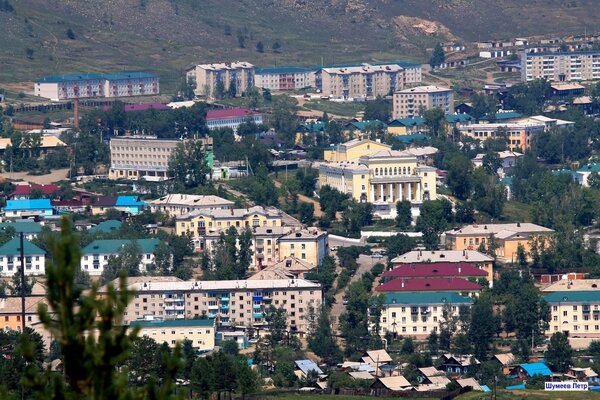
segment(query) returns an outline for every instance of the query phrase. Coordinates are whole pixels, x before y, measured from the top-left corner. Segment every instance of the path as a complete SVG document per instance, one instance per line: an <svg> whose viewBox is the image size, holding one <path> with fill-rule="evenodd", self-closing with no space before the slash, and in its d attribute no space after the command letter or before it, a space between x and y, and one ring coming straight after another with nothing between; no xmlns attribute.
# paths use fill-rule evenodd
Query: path
<svg viewBox="0 0 600 400"><path fill-rule="evenodd" d="M56 170L52 170L49 174L41 175L30 175L26 172L3 172L0 174L0 178L7 179L11 179L17 181L21 181L19 180L30 182L37 184L45 184L54 183L63 180L67 179L69 169L58 169Z"/></svg>

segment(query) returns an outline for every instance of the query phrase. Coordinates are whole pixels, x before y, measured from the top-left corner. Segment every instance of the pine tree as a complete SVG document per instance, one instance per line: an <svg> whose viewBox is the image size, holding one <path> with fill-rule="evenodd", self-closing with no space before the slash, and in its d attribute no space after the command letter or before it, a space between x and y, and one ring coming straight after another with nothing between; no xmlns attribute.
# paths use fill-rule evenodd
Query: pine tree
<svg viewBox="0 0 600 400"><path fill-rule="evenodd" d="M327 307L322 305L319 315L315 332L309 336L308 343L311 350L323 360L326 364L334 364L340 361L342 357L342 353L337 344L331 327L331 323L329 313Z"/></svg>

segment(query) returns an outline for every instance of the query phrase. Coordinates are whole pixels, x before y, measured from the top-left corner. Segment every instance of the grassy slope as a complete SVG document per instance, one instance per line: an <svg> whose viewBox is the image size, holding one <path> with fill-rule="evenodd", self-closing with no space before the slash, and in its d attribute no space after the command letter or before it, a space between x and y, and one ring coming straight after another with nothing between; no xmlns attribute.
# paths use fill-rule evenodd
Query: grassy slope
<svg viewBox="0 0 600 400"><path fill-rule="evenodd" d="M359 61L376 61L406 59L427 60L426 48L450 33L472 40L537 33L570 33L596 29L600 11L595 0L500 0L345 0L328 1L316 0L11 0L17 12L10 14L0 12L0 82L29 82L43 74L131 69L146 69L160 73L164 89L170 92L174 89L185 66L192 62L245 59L260 66L281 65L314 65ZM425 34L415 26L417 22L397 19L400 14L440 21L450 29L449 33L442 26L436 35ZM239 28L246 37L246 48L238 47L237 32ZM269 48L276 41L282 42L282 52L274 53ZM254 51L257 41L262 41L267 51L261 54ZM69 27L76 33L76 40L68 40L65 32ZM33 60L25 56L25 48L34 50Z"/></svg>

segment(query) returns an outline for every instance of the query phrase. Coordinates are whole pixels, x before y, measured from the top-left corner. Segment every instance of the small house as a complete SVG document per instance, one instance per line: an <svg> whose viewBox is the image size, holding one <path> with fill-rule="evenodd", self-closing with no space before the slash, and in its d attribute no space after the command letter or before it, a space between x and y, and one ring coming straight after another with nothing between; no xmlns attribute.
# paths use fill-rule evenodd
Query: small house
<svg viewBox="0 0 600 400"><path fill-rule="evenodd" d="M579 368L571 367L564 376L581 382L587 382L591 385L600 385L600 378L596 372L592 368L586 367L588 368Z"/></svg>
<svg viewBox="0 0 600 400"><path fill-rule="evenodd" d="M462 375L468 373L472 366L478 365L481 363L474 356L470 355L460 355L462 356L447 353L441 356L441 365L437 368L449 374L456 375Z"/></svg>
<svg viewBox="0 0 600 400"><path fill-rule="evenodd" d="M515 367L511 371L511 376L515 377L521 381L527 380L527 379L536 375L540 375L544 377L551 377L552 373L545 363L541 362L536 362L534 363L529 363L521 364Z"/></svg>

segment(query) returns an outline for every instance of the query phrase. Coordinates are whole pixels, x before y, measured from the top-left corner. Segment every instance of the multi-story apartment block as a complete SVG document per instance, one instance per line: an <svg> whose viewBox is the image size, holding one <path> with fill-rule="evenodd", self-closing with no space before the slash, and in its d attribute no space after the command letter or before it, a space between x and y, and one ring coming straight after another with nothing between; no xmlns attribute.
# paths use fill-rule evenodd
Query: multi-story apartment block
<svg viewBox="0 0 600 400"><path fill-rule="evenodd" d="M149 203L152 212L160 212L173 217L185 215L193 211L202 210L225 210L233 208L234 202L217 196L211 195L172 194L168 194L158 199L149 201Z"/></svg>
<svg viewBox="0 0 600 400"><path fill-rule="evenodd" d="M226 109L210 110L207 112L206 121L208 129L230 128L236 133L240 124L250 121L254 122L257 126L263 124L263 117L261 113L244 108L233 108L231 109Z"/></svg>
<svg viewBox="0 0 600 400"><path fill-rule="evenodd" d="M316 85L316 68L282 67L276 67L274 68L261 68L256 70L255 77L255 86L259 88L275 91L297 90L307 88L314 88Z"/></svg>
<svg viewBox="0 0 600 400"><path fill-rule="evenodd" d="M286 309L288 326L302 335L307 332L309 323L308 316L322 305L322 289L319 284L302 279L250 280L204 281L175 281L170 279L139 277L128 280L128 288L135 291L135 297L125 310L124 323L127 324L150 317L168 319L191 319L205 316L216 319L217 326L226 325L237 325L261 327L266 325L265 316L271 306Z"/></svg>
<svg viewBox="0 0 600 400"><path fill-rule="evenodd" d="M402 293L385 293L384 302L380 319L381 335L384 336L388 333L419 339L424 339L433 332L439 333L440 322L444 322L449 318L458 318L462 308L470 309L473 303L471 298L452 292L406 292Z"/></svg>
<svg viewBox="0 0 600 400"><path fill-rule="evenodd" d="M279 238L278 242L279 256L279 261L289 257L293 257L309 263L313 265L320 265L322 260L329 253L328 236L327 232L314 228L306 228L308 229L297 230Z"/></svg>
<svg viewBox="0 0 600 400"><path fill-rule="evenodd" d="M404 74L404 69L397 64L377 65L364 64L359 66L339 67L327 67L322 69L317 73L320 77L320 87L322 95L337 98L349 99L354 98L373 98L377 96L386 96L390 95L396 91L404 88L405 81Z"/></svg>
<svg viewBox="0 0 600 400"><path fill-rule="evenodd" d="M536 53L526 52L522 54L521 59L522 64L521 77L523 81L531 81L537 79L543 79L560 82L565 81L588 81L600 79L600 51L576 51L574 52L542 52Z"/></svg>
<svg viewBox="0 0 600 400"><path fill-rule="evenodd" d="M86 272L92 276L97 276L102 274L111 256L119 256L121 249L126 245L134 243L138 246L141 254L141 259L139 267L140 272L144 273L153 267L155 257L154 252L160 241L155 239L121 240L95 240L82 250L81 263L81 270Z"/></svg>
<svg viewBox="0 0 600 400"><path fill-rule="evenodd" d="M148 336L159 343L166 343L172 348L186 340L191 341L193 347L198 350L203 351L212 351L215 346L216 327L214 319L174 320L152 318L152 319L131 322L129 328L139 328L138 337Z"/></svg>
<svg viewBox="0 0 600 400"><path fill-rule="evenodd" d="M159 77L155 74L144 72L121 72L123 73L100 74L81 74L50 76L44 77L34 83L34 95L41 97L48 98L53 101L68 100L82 98L87 98L106 97L106 98L139 96L159 94Z"/></svg>
<svg viewBox="0 0 600 400"><path fill-rule="evenodd" d="M447 115L454 113L454 102L452 89L435 86L421 86L397 91L393 95L393 111L392 115L393 119L398 119L419 116L423 111L436 108L440 109Z"/></svg>
<svg viewBox="0 0 600 400"><path fill-rule="evenodd" d="M462 263L474 264L476 267L486 271L488 282L493 283L494 277L493 268L494 258L474 250L433 250L429 251L423 250L415 250L403 254L391 260L394 267L409 266L419 268L419 264L423 264L427 265L434 264L439 264L443 265L450 264L459 265Z"/></svg>
<svg viewBox="0 0 600 400"><path fill-rule="evenodd" d="M203 96L209 98L215 98L217 93L217 87L219 82L223 84L224 91L229 91L232 83L236 90L236 96L240 96L249 88L254 86L255 70L254 65L247 62L234 62L232 63L224 63L204 64L194 65L186 70L186 76L188 83L192 84L196 87L194 91L197 96Z"/></svg>
<svg viewBox="0 0 600 400"><path fill-rule="evenodd" d="M486 247L493 238L497 247L496 251L496 255L499 261L512 262L517 260L517 252L520 245L527 256L531 249L531 240L544 239L547 245L554 232L553 230L542 226L531 223L509 223L507 224L490 224L470 225L445 232L445 239L446 247L451 250L475 250L481 246Z"/></svg>
<svg viewBox="0 0 600 400"><path fill-rule="evenodd" d="M373 204L374 213L383 218L394 218L396 210L395 204L399 201L408 200L417 207L425 200L433 200L437 199L435 168L419 165L415 155L402 151L388 150L376 150L370 154L361 156L358 160L337 162L323 163L319 165L319 187L330 186L344 193L361 202L369 202Z"/></svg>
<svg viewBox="0 0 600 400"><path fill-rule="evenodd" d="M110 150L111 166L109 171L108 178L115 180L119 179L132 180L143 179L149 181L161 181L169 178L168 171L170 158L177 145L183 141L176 139L159 139L154 136L125 136L123 137L113 137L110 141ZM201 141L206 152L206 157L208 165L212 168L213 160L212 146L213 140L210 136L201 138L189 139L185 140L197 140Z"/></svg>
<svg viewBox="0 0 600 400"><path fill-rule="evenodd" d="M20 238L16 236L0 247L0 274L3 276L12 276L19 272L22 264ZM23 244L25 275L45 275L45 260L46 252L26 239L24 239Z"/></svg>

